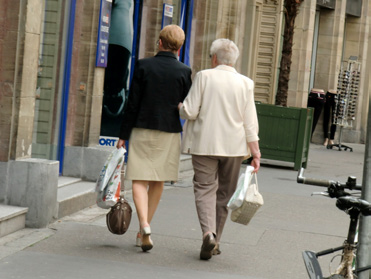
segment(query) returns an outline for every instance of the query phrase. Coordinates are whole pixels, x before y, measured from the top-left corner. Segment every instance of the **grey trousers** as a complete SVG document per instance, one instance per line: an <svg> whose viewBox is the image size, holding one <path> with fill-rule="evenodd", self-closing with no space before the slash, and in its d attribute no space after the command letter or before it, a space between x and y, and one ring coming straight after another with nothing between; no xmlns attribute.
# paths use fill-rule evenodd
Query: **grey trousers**
<svg viewBox="0 0 371 279"><path fill-rule="evenodd" d="M228 210L227 205L236 188L238 180L241 164L243 160L243 157L229 157L192 155L192 162L194 170L194 176L193 180L196 207L201 229L203 234L210 231L216 234L216 241L219 243L228 214Z"/></svg>

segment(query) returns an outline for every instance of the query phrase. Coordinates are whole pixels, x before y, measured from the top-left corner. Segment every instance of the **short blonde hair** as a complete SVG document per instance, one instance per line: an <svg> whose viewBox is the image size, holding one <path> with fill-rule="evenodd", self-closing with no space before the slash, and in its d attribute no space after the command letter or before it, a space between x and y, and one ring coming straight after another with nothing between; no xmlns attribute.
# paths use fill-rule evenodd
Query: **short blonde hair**
<svg viewBox="0 0 371 279"><path fill-rule="evenodd" d="M166 49L173 51L178 51L181 47L183 44L185 40L185 35L183 29L177 25L167 25L161 30L159 35L159 39L161 39L163 47Z"/></svg>
<svg viewBox="0 0 371 279"><path fill-rule="evenodd" d="M236 44L232 41L228 39L222 38L214 41L213 42L210 48L210 55L212 55L216 54L217 58L217 60L220 64L229 65L234 65L236 62L239 55L239 50Z"/></svg>

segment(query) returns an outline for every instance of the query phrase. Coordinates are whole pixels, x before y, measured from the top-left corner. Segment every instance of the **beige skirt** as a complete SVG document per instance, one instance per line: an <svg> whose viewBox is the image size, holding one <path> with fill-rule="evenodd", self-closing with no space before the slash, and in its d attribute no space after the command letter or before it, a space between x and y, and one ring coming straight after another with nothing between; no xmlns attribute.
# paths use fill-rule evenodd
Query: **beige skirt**
<svg viewBox="0 0 371 279"><path fill-rule="evenodd" d="M129 143L128 158L125 178L129 180L156 181L177 181L178 179L179 164L180 158L180 146L181 138L180 133L170 133L154 130L138 128L134 128L132 131Z"/></svg>

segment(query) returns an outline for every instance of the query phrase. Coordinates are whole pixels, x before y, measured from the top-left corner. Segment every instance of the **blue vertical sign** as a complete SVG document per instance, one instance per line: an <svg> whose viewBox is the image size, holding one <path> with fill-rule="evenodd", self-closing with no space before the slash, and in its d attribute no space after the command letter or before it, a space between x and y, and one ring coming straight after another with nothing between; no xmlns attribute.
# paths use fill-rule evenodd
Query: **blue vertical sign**
<svg viewBox="0 0 371 279"><path fill-rule="evenodd" d="M163 8L162 23L162 28L168 25L172 24L173 14L173 5L165 4L163 4Z"/></svg>
<svg viewBox="0 0 371 279"><path fill-rule="evenodd" d="M181 9L180 20L179 25L181 26L185 33L186 38L185 39L184 45L182 47L180 51L180 61L189 66L190 66L190 61L189 54L190 50L191 32L192 28L193 6L193 0L182 0L181 5ZM184 119L180 119L182 127L184 125L185 121Z"/></svg>
<svg viewBox="0 0 371 279"><path fill-rule="evenodd" d="M192 28L193 8L193 4L194 0L182 0L181 5L181 13L179 25L181 26L184 31L186 36L184 45L181 49L180 57L180 61L189 66L190 66L190 61L189 54L190 50L191 32Z"/></svg>
<svg viewBox="0 0 371 279"><path fill-rule="evenodd" d="M106 67L107 65L108 52L109 38L109 31L111 18L112 0L101 0L101 1L98 30L97 48L96 55L96 67Z"/></svg>

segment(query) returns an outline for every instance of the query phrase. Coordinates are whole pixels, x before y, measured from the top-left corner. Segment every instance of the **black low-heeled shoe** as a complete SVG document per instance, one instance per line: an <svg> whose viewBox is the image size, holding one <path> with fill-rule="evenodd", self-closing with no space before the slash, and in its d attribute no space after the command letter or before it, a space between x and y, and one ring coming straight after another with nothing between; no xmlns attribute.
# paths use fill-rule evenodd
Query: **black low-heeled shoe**
<svg viewBox="0 0 371 279"><path fill-rule="evenodd" d="M209 260L212 256L214 247L216 246L216 242L215 237L213 233L208 233L203 240L203 243L201 249L200 255L200 259L205 260Z"/></svg>

